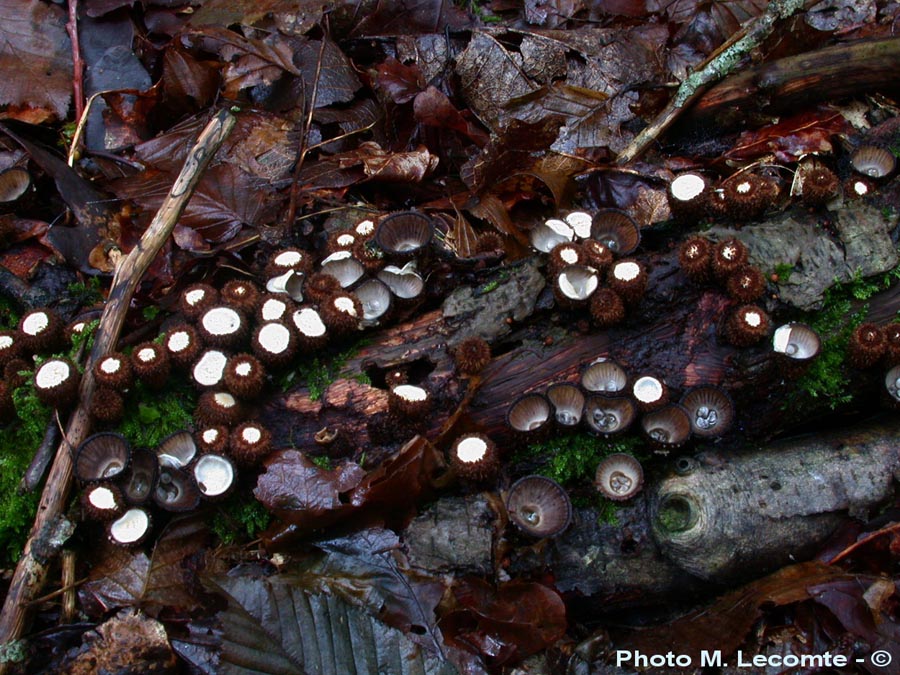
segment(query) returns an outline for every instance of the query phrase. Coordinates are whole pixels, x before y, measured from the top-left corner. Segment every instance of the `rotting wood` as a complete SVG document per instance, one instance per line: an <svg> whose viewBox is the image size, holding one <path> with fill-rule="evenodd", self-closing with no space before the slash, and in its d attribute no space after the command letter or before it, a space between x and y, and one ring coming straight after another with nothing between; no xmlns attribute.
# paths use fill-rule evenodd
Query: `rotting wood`
<svg viewBox="0 0 900 675"><path fill-rule="evenodd" d="M777 22L788 18L799 11L815 4L817 0L773 0L763 13L734 35L687 78L683 81L667 106L646 128L642 130L618 156L616 162L620 165L627 164L641 156L685 111L711 84L730 74L751 51L759 47L772 33Z"/></svg>
<svg viewBox="0 0 900 675"><path fill-rule="evenodd" d="M685 121L702 123L711 122L718 128L746 121L748 115L763 111L776 114L808 107L811 103L867 93L882 88L897 90L900 86L895 77L900 70L900 38L892 37L849 44L835 45L818 50L784 58L740 72L712 86L699 97L685 116Z"/></svg>
<svg viewBox="0 0 900 675"><path fill-rule="evenodd" d="M95 385L91 367L92 363L114 349L122 328L133 295L144 274L171 233L211 160L234 126L235 118L225 109L212 118L199 136L169 193L139 242L117 267L109 295L95 338L94 346L81 382L79 404L69 421L64 438L59 446L38 507L36 519L10 585L0 617L0 645L19 640L27 627L29 603L42 588L52 559L64 542L65 538L53 537L51 542L44 534L49 530L56 531L69 496L72 480L72 452L89 433L90 423L88 407ZM0 674L7 672L8 664L0 664Z"/></svg>

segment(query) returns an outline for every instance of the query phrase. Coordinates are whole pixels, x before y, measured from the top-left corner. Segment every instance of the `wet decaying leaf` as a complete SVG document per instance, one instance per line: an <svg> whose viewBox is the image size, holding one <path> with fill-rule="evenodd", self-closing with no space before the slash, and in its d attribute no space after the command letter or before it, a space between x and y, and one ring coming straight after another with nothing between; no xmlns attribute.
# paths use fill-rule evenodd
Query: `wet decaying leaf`
<svg viewBox="0 0 900 675"><path fill-rule="evenodd" d="M496 667L518 661L551 645L564 635L567 625L565 605L558 594L546 586L536 583L514 581L502 584L495 589L480 579L461 579L451 589L456 606L441 617L440 627L448 644L482 655L489 664Z"/></svg>
<svg viewBox="0 0 900 675"><path fill-rule="evenodd" d="M65 119L71 97L71 76L72 68L71 45L65 29L65 12L62 7L37 0L3 0L0 4L0 69L4 74L0 87L0 104L8 106L4 115L37 124L50 118Z"/></svg>
<svg viewBox="0 0 900 675"><path fill-rule="evenodd" d="M287 530L282 529L271 532L272 543L277 545L283 536L295 537L352 517L356 526L364 524L366 518L388 519L402 522L416 502L431 490L430 483L436 464L435 449L426 439L416 436L376 469L366 472L355 463L347 463L334 470L320 469L300 452L293 450L277 451L270 456L254 490L255 497L275 515L290 526Z"/></svg>
<svg viewBox="0 0 900 675"><path fill-rule="evenodd" d="M713 606L696 611L665 625L633 630L622 634L615 640L620 649L633 649L650 654L665 654L670 651L690 655L697 659L703 650L721 649L723 654L729 654L738 648L759 616L763 605L781 606L814 598L814 587L838 581L853 581L853 576L839 569L811 562L791 566L721 597Z"/></svg>
<svg viewBox="0 0 900 675"><path fill-rule="evenodd" d="M844 116L837 112L828 109L819 111L804 113L784 119L755 131L741 133L734 146L722 156L727 159L740 160L752 160L763 156L772 155L780 162L795 162L805 155L830 154L833 150L833 140L837 135L847 133L849 125Z"/></svg>
<svg viewBox="0 0 900 675"><path fill-rule="evenodd" d="M209 534L203 517L188 516L172 521L160 536L150 555L141 550L131 550L111 545L105 546L99 556L99 563L92 569L89 580L80 588L82 604L97 614L124 607L136 607L155 615L164 607L172 607L187 612L198 606L196 573L197 557L208 544Z"/></svg>

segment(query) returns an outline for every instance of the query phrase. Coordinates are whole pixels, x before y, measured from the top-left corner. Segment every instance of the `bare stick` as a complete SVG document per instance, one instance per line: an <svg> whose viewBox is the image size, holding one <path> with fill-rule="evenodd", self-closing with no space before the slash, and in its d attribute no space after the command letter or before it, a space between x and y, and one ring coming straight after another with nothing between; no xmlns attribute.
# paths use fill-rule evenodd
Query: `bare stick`
<svg viewBox="0 0 900 675"><path fill-rule="evenodd" d="M66 28L71 40L73 64L73 96L75 108L75 118L79 120L83 117L84 109L83 80L84 63L81 56L78 32L78 4L77 0L71 0L68 4L68 20Z"/></svg>
<svg viewBox="0 0 900 675"><path fill-rule="evenodd" d="M748 53L759 46L773 31L777 21L787 18L811 3L807 0L774 0L768 4L765 12L736 34L701 67L685 79L670 102L651 124L641 131L619 155L616 160L618 164L627 164L642 155L649 147L709 85L732 72L735 68Z"/></svg>
<svg viewBox="0 0 900 675"><path fill-rule="evenodd" d="M54 449L59 446L60 426L55 414L48 425L43 439L21 481L18 488L20 493L31 492L38 487L54 454Z"/></svg>
<svg viewBox="0 0 900 675"><path fill-rule="evenodd" d="M36 519L10 585L0 620L0 645L17 640L24 634L27 625L29 604L42 588L51 561L60 548L71 525L66 527L62 514L67 502L72 480L72 450L89 434L90 420L87 407L95 386L91 365L114 348L120 334L131 299L142 277L169 236L213 156L234 126L235 118L226 110L221 110L208 124L189 153L181 172L153 220L139 242L117 267L108 299L97 331L93 350L81 382L79 406L72 415L62 442L59 447L39 504ZM7 666L0 663L0 674L5 673Z"/></svg>

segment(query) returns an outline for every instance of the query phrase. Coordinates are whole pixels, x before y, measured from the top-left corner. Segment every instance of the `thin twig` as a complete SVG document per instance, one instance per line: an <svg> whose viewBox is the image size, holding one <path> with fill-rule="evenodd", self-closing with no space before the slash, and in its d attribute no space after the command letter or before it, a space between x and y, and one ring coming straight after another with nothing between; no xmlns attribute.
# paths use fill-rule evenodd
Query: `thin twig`
<svg viewBox="0 0 900 675"><path fill-rule="evenodd" d="M95 385L91 365L114 349L122 329L128 307L141 279L170 235L213 156L232 130L236 119L226 110L221 110L207 125L191 150L177 179L139 242L117 267L109 295L95 338L94 346L81 382L79 405L70 418L63 442L58 449L39 504L36 518L22 556L17 566L0 615L0 644L18 640L26 630L30 603L43 587L51 561L63 543L59 537L48 538L46 532L57 532L63 528L53 526L63 522L62 515L68 499L72 481L72 459L69 447L77 446L89 434L90 422L88 407ZM0 664L0 675L7 672L8 664Z"/></svg>
<svg viewBox="0 0 900 675"><path fill-rule="evenodd" d="M69 0L68 5L68 21L66 25L66 29L70 37L72 48L73 72L73 96L75 108L75 118L80 120L84 114L83 80L84 63L81 56L80 47L80 43L78 35L78 0Z"/></svg>
<svg viewBox="0 0 900 675"><path fill-rule="evenodd" d="M641 131L619 155L616 160L619 165L627 164L640 156L672 125L685 109L701 95L711 84L732 72L746 55L761 44L771 34L779 20L788 18L797 12L814 3L810 0L772 0L762 14L736 33L699 68L686 78L666 107L651 124Z"/></svg>

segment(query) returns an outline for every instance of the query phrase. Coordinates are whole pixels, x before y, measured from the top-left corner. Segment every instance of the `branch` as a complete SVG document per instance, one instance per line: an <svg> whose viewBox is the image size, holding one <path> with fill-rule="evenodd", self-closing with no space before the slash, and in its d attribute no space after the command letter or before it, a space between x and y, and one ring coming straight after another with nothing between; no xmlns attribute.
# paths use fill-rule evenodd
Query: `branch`
<svg viewBox="0 0 900 675"><path fill-rule="evenodd" d="M62 515L67 503L72 481L72 452L90 432L88 407L95 385L91 365L113 349L119 337L131 299L141 279L175 226L211 159L232 130L236 119L226 110L221 110L208 124L189 153L182 170L160 208L139 242L118 266L80 387L80 402L70 420L64 437L59 447L39 504L34 524L10 585L0 618L0 645L20 639L26 629L29 604L42 588L52 559L66 539L59 535L72 529L66 526ZM8 665L0 663L0 674L5 673Z"/></svg>
<svg viewBox="0 0 900 675"><path fill-rule="evenodd" d="M709 85L731 73L741 62L744 57L759 46L773 31L777 21L791 16L798 11L813 3L808 0L772 0L763 14L733 36L696 71L685 79L668 105L649 126L642 130L619 155L616 161L620 165L627 164L642 155L656 139L670 127L685 109L703 93Z"/></svg>

